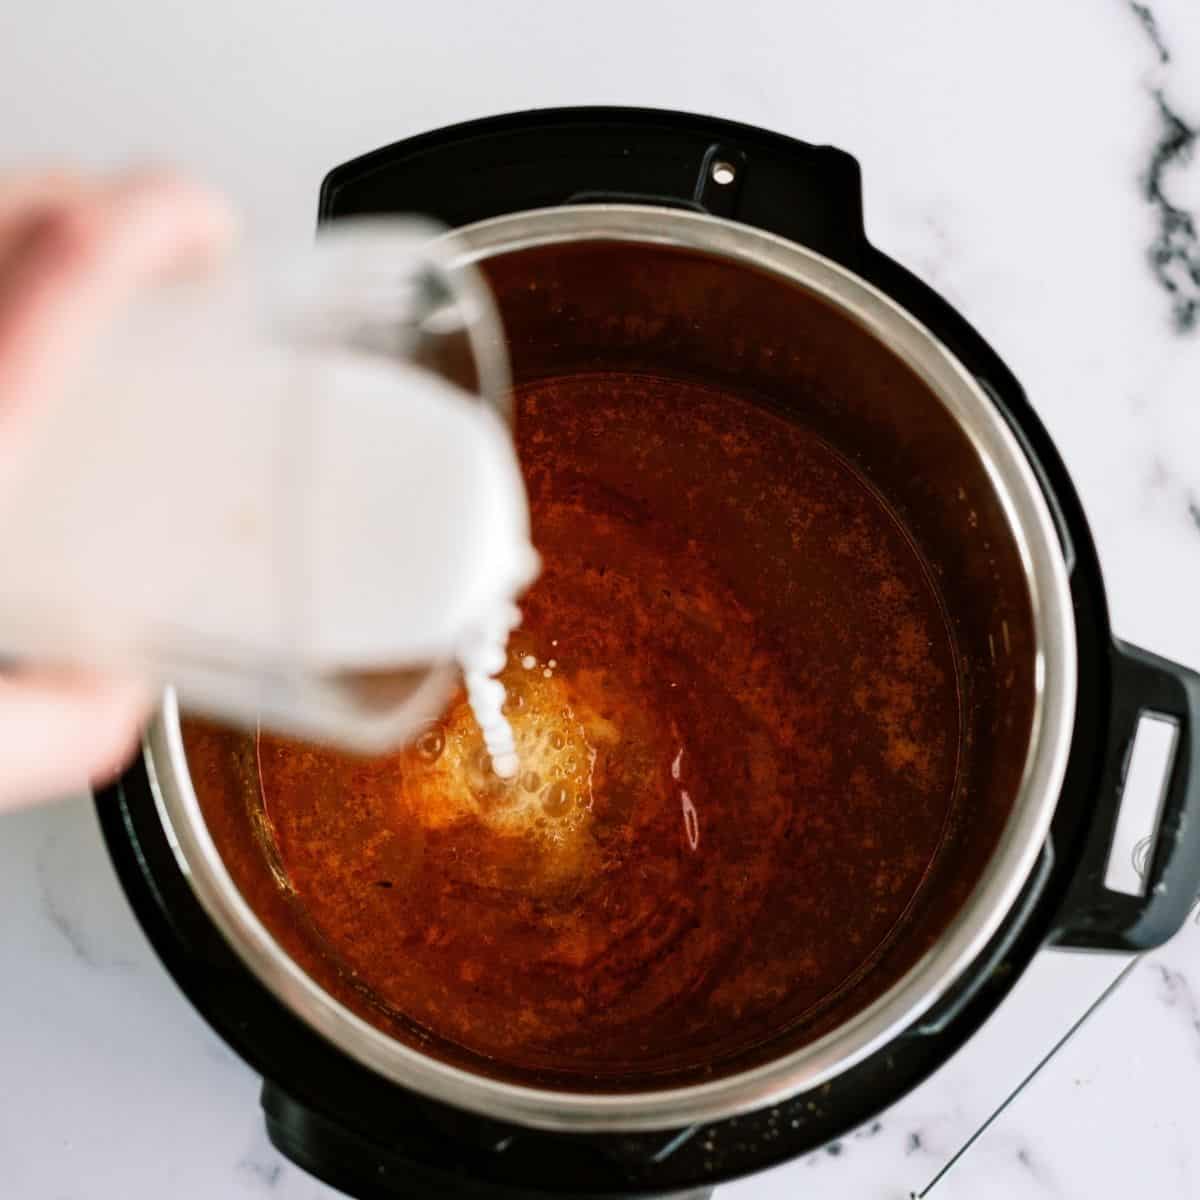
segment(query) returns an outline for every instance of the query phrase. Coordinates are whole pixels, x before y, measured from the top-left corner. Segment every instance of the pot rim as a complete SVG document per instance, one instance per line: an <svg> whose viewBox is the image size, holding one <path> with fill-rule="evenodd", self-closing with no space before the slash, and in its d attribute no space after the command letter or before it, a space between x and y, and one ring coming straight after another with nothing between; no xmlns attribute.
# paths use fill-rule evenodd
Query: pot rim
<svg viewBox="0 0 1200 1200"><path fill-rule="evenodd" d="M486 220L446 235L464 264L539 246L588 240L663 245L693 250L774 275L823 298L890 348L935 394L965 430L1003 507L1029 589L1035 639L1035 698L1031 735L1017 798L993 854L974 888L935 945L882 995L853 1017L813 1042L748 1070L695 1085L629 1093L584 1093L512 1084L446 1064L391 1037L353 1013L321 988L278 944L236 888L206 827L187 768L177 698L169 687L143 741L143 753L156 808L175 858L205 911L252 973L296 1015L353 1059L391 1081L458 1108L531 1127L570 1132L645 1131L734 1117L818 1086L874 1053L928 1010L961 975L997 931L1035 866L1056 806L1070 746L1076 691L1076 643L1067 567L1045 496L1017 439L985 391L934 334L883 293L843 267L795 243L722 218L653 206L604 204L539 209Z"/></svg>

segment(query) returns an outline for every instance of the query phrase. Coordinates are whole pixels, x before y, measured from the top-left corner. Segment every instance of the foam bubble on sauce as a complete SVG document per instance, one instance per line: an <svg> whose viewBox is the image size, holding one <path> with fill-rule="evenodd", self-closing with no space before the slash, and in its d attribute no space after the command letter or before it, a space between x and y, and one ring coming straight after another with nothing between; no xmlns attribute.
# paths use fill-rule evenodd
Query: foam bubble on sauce
<svg viewBox="0 0 1200 1200"><path fill-rule="evenodd" d="M508 605L489 622L464 641L459 656L469 703L479 727L495 774L503 779L511 779L517 775L520 766L513 729L504 711L507 697L504 685L496 677L506 664L508 638L521 619L516 605Z"/></svg>

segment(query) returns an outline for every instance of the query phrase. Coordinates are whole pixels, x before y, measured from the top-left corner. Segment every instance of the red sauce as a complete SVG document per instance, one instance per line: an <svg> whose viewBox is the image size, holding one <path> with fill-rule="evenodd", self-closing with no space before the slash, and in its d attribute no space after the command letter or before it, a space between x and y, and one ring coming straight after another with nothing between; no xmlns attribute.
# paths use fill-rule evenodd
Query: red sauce
<svg viewBox="0 0 1200 1200"><path fill-rule="evenodd" d="M857 472L819 438L751 402L677 380L598 373L541 382L519 393L518 437L544 573L527 596L505 674L523 774L507 786L490 774L463 697L410 749L369 761L264 735L258 749L265 836L298 928L314 949L305 966L369 1018L400 1036L433 1038L490 1060L493 1072L587 1084L706 1069L785 1029L814 1019L871 966L917 893L942 837L955 783L960 718L953 649L937 594L919 553L886 505ZM219 843L228 790L214 765L234 737L190 726L193 773ZM234 869L243 888L265 915L263 884Z"/></svg>

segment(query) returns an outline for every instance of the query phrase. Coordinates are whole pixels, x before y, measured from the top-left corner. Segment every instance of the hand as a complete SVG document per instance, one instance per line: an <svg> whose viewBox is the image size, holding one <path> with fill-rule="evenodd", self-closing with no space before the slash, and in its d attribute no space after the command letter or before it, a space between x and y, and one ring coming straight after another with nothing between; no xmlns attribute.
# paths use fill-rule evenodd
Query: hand
<svg viewBox="0 0 1200 1200"><path fill-rule="evenodd" d="M215 256L228 241L231 224L225 205L209 192L168 175L140 173L102 179L63 174L0 176L0 479L23 452L29 418L61 389L94 338L141 286ZM133 752L152 697L145 683L72 670L31 666L0 671L0 809L107 781L120 771Z"/></svg>

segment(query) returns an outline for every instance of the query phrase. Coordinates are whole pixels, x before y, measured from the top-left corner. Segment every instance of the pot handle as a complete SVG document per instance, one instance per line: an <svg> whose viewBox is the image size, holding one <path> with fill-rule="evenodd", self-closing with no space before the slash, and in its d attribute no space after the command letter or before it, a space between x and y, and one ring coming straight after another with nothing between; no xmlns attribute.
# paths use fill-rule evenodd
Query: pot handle
<svg viewBox="0 0 1200 1200"><path fill-rule="evenodd" d="M693 114L634 108L567 108L508 114L455 126L393 144L334 168L322 183L319 218L323 222L367 213L420 211L451 227L515 212L565 204L634 203L688 210L730 219L799 243L856 270L868 248L863 226L861 174L856 159L836 148L809 144L730 121Z"/></svg>
<svg viewBox="0 0 1200 1200"><path fill-rule="evenodd" d="M1197 736L1200 725L1200 674L1144 650L1116 641L1111 648L1112 705L1108 741L1093 818L1081 862L1057 918L1052 943L1063 947L1138 952L1159 947L1182 927L1200 892L1200 764L1197 760ZM1143 716L1164 719L1175 725L1175 742L1164 781L1159 822L1149 841L1142 894L1133 895L1111 890L1105 883L1136 733Z"/></svg>
<svg viewBox="0 0 1200 1200"><path fill-rule="evenodd" d="M337 1115L311 1099L302 1099L266 1078L262 1085L261 1104L269 1140L288 1159L320 1179L360 1200L397 1200L415 1195L473 1197L489 1200L520 1200L557 1194L554 1178L586 1178L597 1196L645 1195L645 1172L668 1158L695 1135L701 1126L629 1134L549 1134L458 1110L410 1092L397 1104L397 1089L373 1075L365 1090L350 1084L350 1108L343 1099ZM672 1193L676 1200L704 1200L709 1191Z"/></svg>
<svg viewBox="0 0 1200 1200"><path fill-rule="evenodd" d="M841 150L792 142L784 159L738 136L735 127L725 130L715 121L710 144L692 151L693 178L688 189L677 186L675 191L581 189L563 197L566 204L606 203L639 204L676 208L728 219L795 241L851 268L856 268L866 243L862 217L861 176L857 161ZM661 151L654 146L648 152L655 155Z"/></svg>

